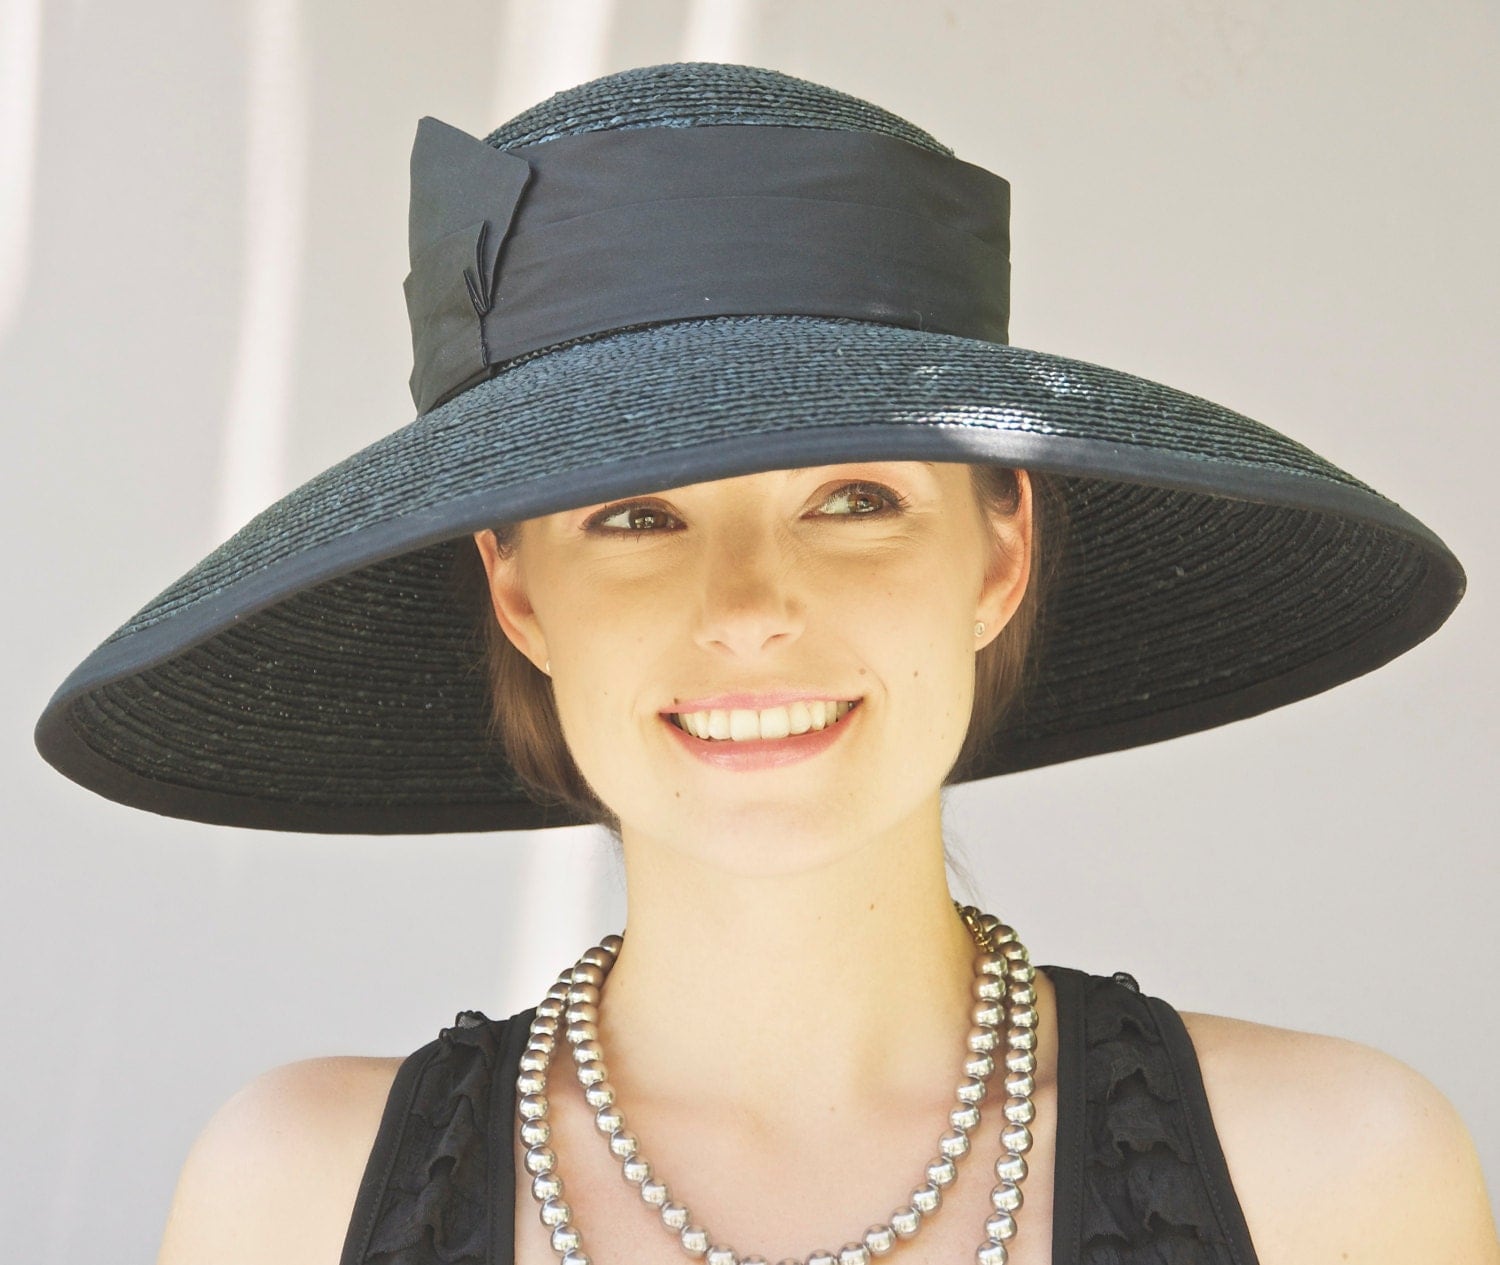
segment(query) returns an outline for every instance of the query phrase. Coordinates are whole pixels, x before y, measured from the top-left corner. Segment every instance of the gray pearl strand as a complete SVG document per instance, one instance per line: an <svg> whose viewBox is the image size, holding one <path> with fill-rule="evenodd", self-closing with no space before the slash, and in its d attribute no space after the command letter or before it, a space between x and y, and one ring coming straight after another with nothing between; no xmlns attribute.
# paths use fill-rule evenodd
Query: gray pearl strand
<svg viewBox="0 0 1500 1265"><path fill-rule="evenodd" d="M942 1203L942 1190L956 1180L956 1162L970 1151L968 1133L979 1124L979 1108L994 1069L1001 1010L1007 1014L1005 1128L1000 1136L1008 1154L997 1160L985 1241L976 1250L977 1265L1006 1265L1009 1241L1015 1237L1032 1133L1037 1013L1035 1006L1034 969L1015 931L993 916L954 903L980 950L975 959L973 1025L967 1037L964 1075L936 1158L926 1166L926 1181L912 1192L911 1201L837 1252L819 1251L778 1265L866 1265L915 1235ZM740 1256L729 1246L710 1246L710 1236L652 1172L614 1099L597 1039L600 990L624 940L611 934L560 975L536 1011L517 1082L521 1138L539 1214L563 1265L591 1265L564 1194L556 1155L549 1147L547 1076L560 1022L573 1054L577 1077L627 1181L638 1188L643 1201L659 1210L662 1223L689 1255L713 1265L767 1265L762 1256Z"/></svg>

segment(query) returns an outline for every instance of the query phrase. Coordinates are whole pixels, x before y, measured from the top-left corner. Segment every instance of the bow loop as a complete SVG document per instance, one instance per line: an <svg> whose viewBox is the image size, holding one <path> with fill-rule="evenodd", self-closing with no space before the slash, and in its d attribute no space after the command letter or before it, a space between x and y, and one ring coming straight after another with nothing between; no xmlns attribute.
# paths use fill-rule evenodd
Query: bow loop
<svg viewBox="0 0 1500 1265"><path fill-rule="evenodd" d="M411 157L411 196L409 226L410 271L403 284L412 331L414 366L409 385L419 410L430 408L445 385L483 371L488 362L482 318L493 308L499 288L498 268L505 241L532 173L529 163L428 115L420 119Z"/></svg>

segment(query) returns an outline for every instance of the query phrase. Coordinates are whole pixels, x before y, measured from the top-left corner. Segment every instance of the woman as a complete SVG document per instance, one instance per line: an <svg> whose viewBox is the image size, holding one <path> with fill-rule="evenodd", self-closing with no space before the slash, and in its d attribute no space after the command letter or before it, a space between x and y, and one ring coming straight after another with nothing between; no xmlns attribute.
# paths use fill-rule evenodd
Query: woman
<svg viewBox="0 0 1500 1265"><path fill-rule="evenodd" d="M324 1059L268 1072L218 1112L187 1160L161 1261L746 1260L898 1260L1266 1262L1500 1259L1471 1141L1438 1091L1394 1059L1346 1042L1174 1010L1129 980L1032 966L1004 911L955 910L946 888L941 825L943 785L1191 732L1292 701L1374 667L1434 631L1462 594L1462 571L1438 538L1392 503L1270 429L1158 383L1006 345L1007 186L886 111L814 84L751 68L678 64L608 76L542 103L480 142L429 118L413 151L411 308L418 420L274 505L96 652L57 693L37 732L42 751L70 776L123 802L204 820L292 829L418 831L602 822L619 838L628 881L628 934L587 950L538 1009L498 1022L471 1011L407 1060Z"/></svg>

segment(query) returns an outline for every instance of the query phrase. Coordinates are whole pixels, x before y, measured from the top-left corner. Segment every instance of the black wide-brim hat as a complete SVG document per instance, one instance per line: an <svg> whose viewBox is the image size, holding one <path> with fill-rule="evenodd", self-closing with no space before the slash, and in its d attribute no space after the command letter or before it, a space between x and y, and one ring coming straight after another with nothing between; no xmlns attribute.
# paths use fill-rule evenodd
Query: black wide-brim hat
<svg viewBox="0 0 1500 1265"><path fill-rule="evenodd" d="M622 72L558 94L480 140L425 117L412 152L411 269L405 288L413 328L415 420L306 483L264 511L106 640L59 687L36 726L39 751L68 777L119 802L173 816L254 827L328 832L401 833L527 828L579 820L530 796L487 731L488 685L472 612L455 598L451 571L477 528L747 472L869 459L993 462L1055 475L1069 518L1023 696L970 776L975 779L1170 738L1272 709L1374 669L1435 631L1463 595L1464 573L1441 539L1398 505L1279 432L1216 403L1125 372L1008 344L1009 186L884 109L816 84L759 68L687 62Z"/></svg>

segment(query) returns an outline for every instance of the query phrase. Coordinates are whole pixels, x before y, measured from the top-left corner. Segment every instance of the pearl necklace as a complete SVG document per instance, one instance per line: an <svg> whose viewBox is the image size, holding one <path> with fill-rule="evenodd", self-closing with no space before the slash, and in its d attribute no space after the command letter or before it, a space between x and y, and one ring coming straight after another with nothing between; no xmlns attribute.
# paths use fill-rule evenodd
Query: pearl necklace
<svg viewBox="0 0 1500 1265"><path fill-rule="evenodd" d="M984 1242L976 1250L977 1265L1005 1265L1027 1170L1024 1154L1031 1148L1037 1017L1033 969L1026 949L1013 930L995 917L954 902L979 950L974 963L972 1022L955 1106L949 1111L949 1127L938 1140L939 1155L926 1165L924 1182L913 1190L909 1201L837 1252L819 1251L778 1265L865 1265L916 1235L942 1202L942 1191L957 1178L957 1163L967 1154L995 1064L1002 1010L1007 1021L1002 1142L1008 1153L997 1161ZM713 1265L767 1265L762 1256L740 1256L732 1247L716 1245L641 1155L638 1139L628 1131L606 1071L597 1028L602 986L624 941L620 935L609 935L561 974L537 1009L517 1081L519 1129L540 1218L563 1265L591 1265L570 1207L563 1199L563 1184L554 1151L549 1147L547 1077L560 1023L571 1051L579 1083L626 1181L637 1187L643 1202L658 1209L663 1226L689 1255Z"/></svg>

